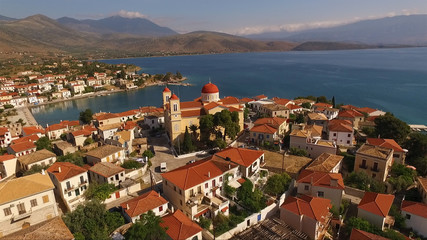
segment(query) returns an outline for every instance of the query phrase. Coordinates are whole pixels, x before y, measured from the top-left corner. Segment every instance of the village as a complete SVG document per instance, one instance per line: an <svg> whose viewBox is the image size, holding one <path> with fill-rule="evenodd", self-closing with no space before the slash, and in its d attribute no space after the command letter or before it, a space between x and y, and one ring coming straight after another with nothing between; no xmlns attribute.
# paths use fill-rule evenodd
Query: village
<svg viewBox="0 0 427 240"><path fill-rule="evenodd" d="M166 86L159 96L163 101L162 106L146 106L120 113L82 111L77 121L66 120L43 127L28 117L17 121L6 120L14 116L13 109L60 99L65 99L102 89L109 90L112 86L131 90L145 84L147 75L139 75L120 66L110 73L76 74L72 77L60 74L33 76L33 72L21 73L21 80L5 77L1 78L1 104L4 109L3 123L0 129L0 210L0 239L271 239L426 239L427 231L423 227L427 222L427 135L417 126L409 126L389 113L368 107L336 104L334 98L308 96L289 99L262 95L240 99L232 96L221 98L218 87L210 82L204 85L199 98L184 102Z"/></svg>

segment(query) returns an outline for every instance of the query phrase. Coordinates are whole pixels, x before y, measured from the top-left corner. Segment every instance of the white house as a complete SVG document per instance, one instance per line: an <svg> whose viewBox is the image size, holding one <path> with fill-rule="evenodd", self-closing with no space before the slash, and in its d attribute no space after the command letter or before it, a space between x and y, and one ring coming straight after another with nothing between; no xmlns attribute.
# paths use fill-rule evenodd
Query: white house
<svg viewBox="0 0 427 240"><path fill-rule="evenodd" d="M364 219L383 230L386 228L390 228L392 223L394 219L388 215L390 209L392 205L394 199L394 195L376 193L370 192L366 192L364 196L360 202L358 206L358 213L357 217Z"/></svg>
<svg viewBox="0 0 427 240"><path fill-rule="evenodd" d="M164 216L167 212L168 206L168 201L159 195L161 194L152 190L139 196L135 198L129 200L121 204L123 214L127 222L135 223L141 216L151 210L157 216Z"/></svg>
<svg viewBox="0 0 427 240"><path fill-rule="evenodd" d="M55 162L52 166L47 169L47 171L52 181L55 186L55 191L57 195L61 197L67 207L69 211L73 211L77 206L85 201L83 195L87 188L89 183L88 178L87 170L83 168L68 162Z"/></svg>
<svg viewBox="0 0 427 240"><path fill-rule="evenodd" d="M0 210L0 236L5 236L12 233L48 220L58 216L58 211L53 190L54 186L47 174L36 173L34 174L6 181L0 183Z"/></svg>
<svg viewBox="0 0 427 240"><path fill-rule="evenodd" d="M86 153L86 158L88 163L92 165L93 165L99 162L108 162L122 164L125 158L125 153L123 148L111 145L104 145L102 146L94 149Z"/></svg>
<svg viewBox="0 0 427 240"><path fill-rule="evenodd" d="M427 205L422 203L403 200L402 202L401 211L402 216L406 218L406 227L411 228L418 233L418 234L424 236L422 237L427 237Z"/></svg>
<svg viewBox="0 0 427 240"><path fill-rule="evenodd" d="M56 160L56 154L45 149L44 149L22 156L18 157L19 166L21 171L25 171L29 170L32 166L37 165L46 166L52 164L57 161Z"/></svg>
<svg viewBox="0 0 427 240"><path fill-rule="evenodd" d="M239 165L239 170L242 174L243 177L250 178L258 173L260 169L260 165L264 162L264 152L262 151L243 148L236 148L230 147L228 148L216 153L215 155L220 157L227 161L230 161L234 163Z"/></svg>
<svg viewBox="0 0 427 240"><path fill-rule="evenodd" d="M14 155L18 157L26 155L32 153L36 151L36 147L34 143L32 142L19 142L21 143L12 144L8 146L7 150L8 154L10 154Z"/></svg>
<svg viewBox="0 0 427 240"><path fill-rule="evenodd" d="M98 135L104 140L108 139L113 137L115 133L119 130L122 124L120 123L113 123L115 124L111 124L100 126L98 128Z"/></svg>
<svg viewBox="0 0 427 240"><path fill-rule="evenodd" d="M0 181L1 181L11 176L15 175L16 171L17 163L17 158L15 155L11 155L8 154L0 156Z"/></svg>
<svg viewBox="0 0 427 240"><path fill-rule="evenodd" d="M328 137L329 141L335 141L337 145L348 146L353 146L354 140L354 133L352 125L352 123L348 120L332 119L334 120L329 121L328 128Z"/></svg>
<svg viewBox="0 0 427 240"><path fill-rule="evenodd" d="M109 162L100 162L98 163L97 163L93 166L89 168L89 174L91 182L96 182L100 184L109 183L107 184L112 184L115 186L119 186L121 182L125 181L125 169Z"/></svg>

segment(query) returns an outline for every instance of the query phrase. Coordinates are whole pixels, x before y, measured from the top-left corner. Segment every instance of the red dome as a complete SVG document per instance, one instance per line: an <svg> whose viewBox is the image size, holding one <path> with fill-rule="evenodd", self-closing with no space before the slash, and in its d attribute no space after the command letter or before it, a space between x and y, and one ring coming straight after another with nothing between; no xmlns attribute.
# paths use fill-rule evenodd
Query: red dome
<svg viewBox="0 0 427 240"><path fill-rule="evenodd" d="M171 92L169 88L165 87L163 91L164 92Z"/></svg>
<svg viewBox="0 0 427 240"><path fill-rule="evenodd" d="M173 95L169 98L172 100L178 100L180 99L176 96L178 95L172 94Z"/></svg>
<svg viewBox="0 0 427 240"><path fill-rule="evenodd" d="M209 83L205 85L204 85L202 89L202 93L209 93L207 94L214 93L219 93L218 87L215 84Z"/></svg>

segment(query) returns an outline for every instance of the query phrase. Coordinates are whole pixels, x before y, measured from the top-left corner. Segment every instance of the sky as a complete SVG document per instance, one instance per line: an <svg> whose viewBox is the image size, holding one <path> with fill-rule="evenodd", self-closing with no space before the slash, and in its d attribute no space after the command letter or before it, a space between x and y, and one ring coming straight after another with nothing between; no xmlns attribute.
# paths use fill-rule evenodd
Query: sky
<svg viewBox="0 0 427 240"><path fill-rule="evenodd" d="M427 0L421 0L291 0L209 0L121 0L117 1L105 0L0 0L0 15L15 18L23 18L37 14L42 14L55 19L66 16L78 19L99 19L115 15L119 15L127 17L144 17L162 26L166 26L180 33L202 30L223 32L232 34L243 35L284 30L293 31L319 27L326 27L344 24L366 19L372 19L398 15L427 14Z"/></svg>

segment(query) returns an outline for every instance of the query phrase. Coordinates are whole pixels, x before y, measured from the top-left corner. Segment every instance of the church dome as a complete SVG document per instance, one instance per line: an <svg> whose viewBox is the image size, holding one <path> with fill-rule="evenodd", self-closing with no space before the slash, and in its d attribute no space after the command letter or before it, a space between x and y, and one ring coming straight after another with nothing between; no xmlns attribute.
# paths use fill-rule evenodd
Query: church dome
<svg viewBox="0 0 427 240"><path fill-rule="evenodd" d="M205 85L204 85L202 89L202 93L206 93L208 94L215 93L219 93L219 89L218 88L215 84L209 83Z"/></svg>
<svg viewBox="0 0 427 240"><path fill-rule="evenodd" d="M165 87L163 91L164 92L171 92L169 88Z"/></svg>

